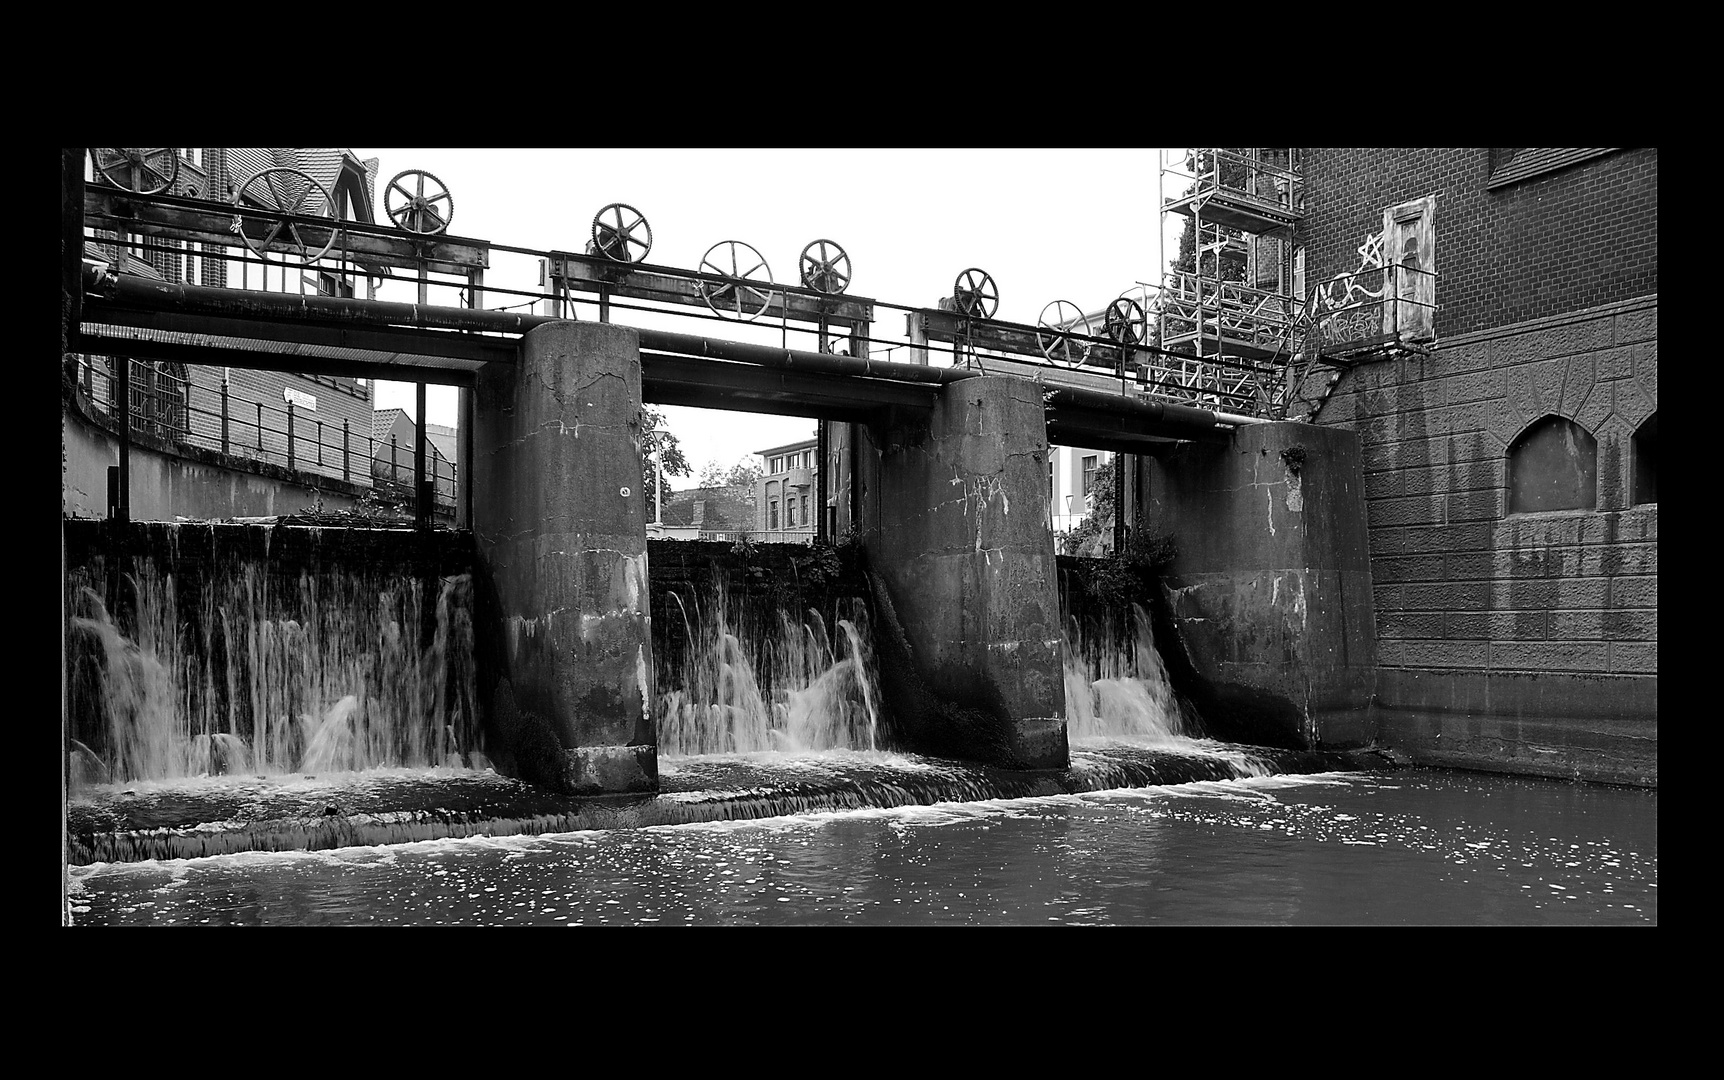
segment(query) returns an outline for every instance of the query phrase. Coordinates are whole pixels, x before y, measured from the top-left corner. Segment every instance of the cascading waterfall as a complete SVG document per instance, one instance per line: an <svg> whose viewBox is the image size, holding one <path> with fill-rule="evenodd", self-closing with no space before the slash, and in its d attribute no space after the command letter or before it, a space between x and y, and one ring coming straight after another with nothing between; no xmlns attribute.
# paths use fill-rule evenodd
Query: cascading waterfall
<svg viewBox="0 0 1724 1080"><path fill-rule="evenodd" d="M211 574L192 603L183 604L174 575L141 558L124 579L126 616L116 621L98 591L100 573L82 569L68 580L71 746L74 780L81 784L173 779L227 773L266 775L342 772L381 766L456 767L483 765L475 688L470 575L434 578L435 598L416 580L327 569L272 575L254 563L226 566ZM422 629L430 620L436 628L422 646Z"/></svg>
<svg viewBox="0 0 1724 1080"><path fill-rule="evenodd" d="M770 751L879 750L879 690L866 611L860 600L851 602L831 633L822 614L809 609L801 620L779 611L766 633L746 633L732 613L725 583L721 578L703 603L670 592L683 625L685 646L680 663L667 662L655 711L661 755L678 756Z"/></svg>
<svg viewBox="0 0 1724 1080"><path fill-rule="evenodd" d="M1156 648L1148 612L1134 603L1129 628L1119 628L1111 621L1098 633L1087 635L1074 619L1064 644L1064 680L1066 689L1068 736L1073 742L1111 739L1150 744L1173 744L1200 734L1197 724L1187 714L1170 685L1164 664Z"/></svg>

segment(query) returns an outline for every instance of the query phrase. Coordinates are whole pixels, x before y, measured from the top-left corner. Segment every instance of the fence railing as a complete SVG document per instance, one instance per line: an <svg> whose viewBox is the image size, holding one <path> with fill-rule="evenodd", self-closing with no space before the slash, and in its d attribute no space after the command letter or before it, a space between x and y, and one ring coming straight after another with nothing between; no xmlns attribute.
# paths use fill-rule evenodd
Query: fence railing
<svg viewBox="0 0 1724 1080"><path fill-rule="evenodd" d="M356 426L351 419L326 420L290 403L280 408L233 395L226 383L211 388L174 375L166 366L133 360L132 364L132 432L178 445L195 447L345 481L410 500L414 474L414 447L393 435L376 439L368 422ZM113 376L113 357L98 355L79 355L77 380L94 412L118 424L118 380ZM426 479L432 483L437 504L447 509L455 506L459 466L427 448ZM199 398L213 399L214 408L199 407Z"/></svg>

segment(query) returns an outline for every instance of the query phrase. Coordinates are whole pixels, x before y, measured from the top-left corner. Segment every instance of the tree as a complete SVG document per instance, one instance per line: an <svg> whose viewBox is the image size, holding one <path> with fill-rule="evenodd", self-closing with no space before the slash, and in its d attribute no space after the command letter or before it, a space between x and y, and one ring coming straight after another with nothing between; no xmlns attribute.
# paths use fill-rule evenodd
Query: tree
<svg viewBox="0 0 1724 1080"><path fill-rule="evenodd" d="M757 483L763 473L758 461L751 457L745 457L737 462L725 476L723 481L727 496L752 507L757 503Z"/></svg>
<svg viewBox="0 0 1724 1080"><path fill-rule="evenodd" d="M1086 497L1091 510L1077 525L1064 534L1064 553L1068 555L1084 555L1099 556L1112 549L1113 542L1115 489L1114 479L1117 455L1106 463L1099 466L1092 475L1090 494Z"/></svg>
<svg viewBox="0 0 1724 1080"><path fill-rule="evenodd" d="M690 476L692 468L681 450L676 436L668 430L668 422L663 412L645 406L642 412L643 490L649 510L654 503L657 489L657 475L660 465L665 476ZM668 501L670 493L668 482L665 497ZM662 452L662 462L654 457Z"/></svg>

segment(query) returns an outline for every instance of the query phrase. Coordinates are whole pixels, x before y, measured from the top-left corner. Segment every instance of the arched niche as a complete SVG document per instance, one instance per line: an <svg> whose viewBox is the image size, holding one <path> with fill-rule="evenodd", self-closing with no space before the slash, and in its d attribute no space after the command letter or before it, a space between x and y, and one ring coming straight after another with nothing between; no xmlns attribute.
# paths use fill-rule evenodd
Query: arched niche
<svg viewBox="0 0 1724 1080"><path fill-rule="evenodd" d="M1569 510L1589 510L1596 508L1597 476L1596 440L1586 429L1574 422L1558 416L1546 416L1533 423L1515 439L1508 450L1509 513L1516 514Z"/></svg>
<svg viewBox="0 0 1724 1080"><path fill-rule="evenodd" d="M1635 432L1632 439L1632 501L1634 505L1653 504L1657 503L1657 413L1653 412Z"/></svg>

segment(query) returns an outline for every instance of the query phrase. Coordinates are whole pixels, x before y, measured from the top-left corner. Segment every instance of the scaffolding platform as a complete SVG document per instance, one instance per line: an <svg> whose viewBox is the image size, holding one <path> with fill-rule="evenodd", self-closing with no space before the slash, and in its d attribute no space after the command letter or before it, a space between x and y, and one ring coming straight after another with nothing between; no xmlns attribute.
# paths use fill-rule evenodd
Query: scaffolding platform
<svg viewBox="0 0 1724 1080"><path fill-rule="evenodd" d="M1163 169L1167 175L1184 178L1183 191L1171 196L1163 195L1163 212L1177 213L1252 235L1261 235L1294 226L1303 216L1301 175L1275 158L1252 157L1224 149L1205 148L1191 151L1180 168Z"/></svg>

